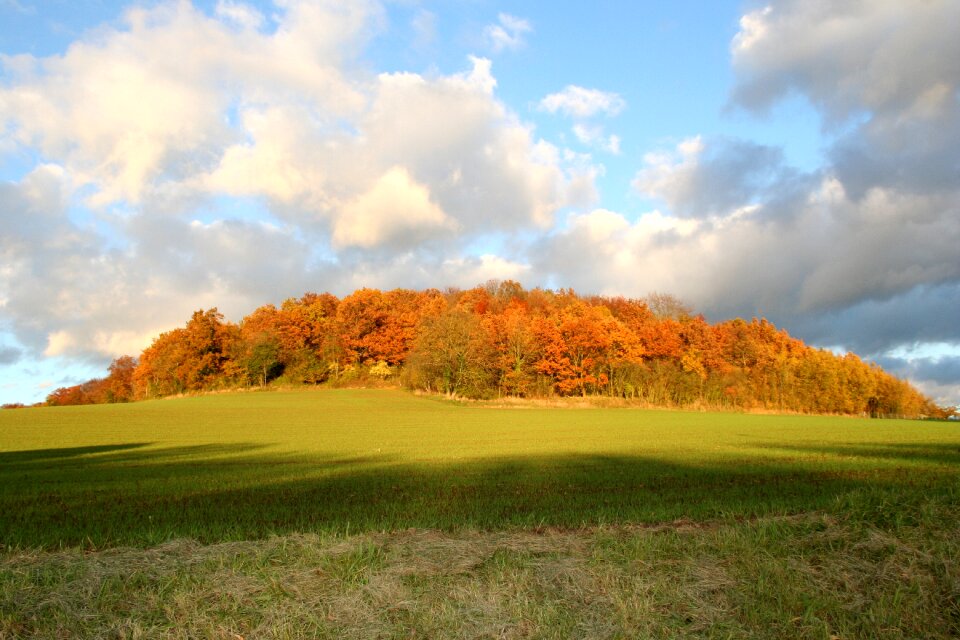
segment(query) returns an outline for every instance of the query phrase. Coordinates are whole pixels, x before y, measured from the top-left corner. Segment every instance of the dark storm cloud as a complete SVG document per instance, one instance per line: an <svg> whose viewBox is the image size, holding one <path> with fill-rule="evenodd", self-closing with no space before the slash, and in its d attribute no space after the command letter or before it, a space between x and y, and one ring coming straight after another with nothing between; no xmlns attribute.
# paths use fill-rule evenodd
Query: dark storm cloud
<svg viewBox="0 0 960 640"><path fill-rule="evenodd" d="M886 356L877 359L877 363L889 371L921 381L928 381L939 384L955 384L960 378L960 356L944 356L933 358L915 358L911 359Z"/></svg>

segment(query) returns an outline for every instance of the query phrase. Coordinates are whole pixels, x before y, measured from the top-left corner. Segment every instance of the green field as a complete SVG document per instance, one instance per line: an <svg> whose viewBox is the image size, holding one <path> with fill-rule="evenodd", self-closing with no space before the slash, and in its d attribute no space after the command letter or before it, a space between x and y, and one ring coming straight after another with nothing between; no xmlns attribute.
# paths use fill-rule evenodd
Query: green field
<svg viewBox="0 0 960 640"><path fill-rule="evenodd" d="M960 429L956 423L656 411L628 408L502 407L452 402L389 390L326 390L229 394L139 403L0 411L0 637L814 637L958 637L960 630Z"/></svg>
<svg viewBox="0 0 960 640"><path fill-rule="evenodd" d="M386 390L331 390L327 391L231 394L130 404L5 411L0 420L0 543L16 547L149 545L184 536L207 542L248 539L289 532L351 532L416 527L497 529L730 518L841 509L855 496L884 494L892 501L891 519L916 516L904 503L923 495L957 496L960 461L960 435L956 424L614 409L498 408L467 406Z"/></svg>

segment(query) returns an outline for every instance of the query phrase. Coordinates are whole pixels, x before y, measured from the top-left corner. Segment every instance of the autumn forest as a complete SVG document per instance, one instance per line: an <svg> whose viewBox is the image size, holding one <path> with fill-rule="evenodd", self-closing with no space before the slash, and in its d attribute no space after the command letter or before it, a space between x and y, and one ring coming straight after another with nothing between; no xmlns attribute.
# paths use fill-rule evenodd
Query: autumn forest
<svg viewBox="0 0 960 640"><path fill-rule="evenodd" d="M341 299L329 294L313 294L258 308L238 324L228 322L216 309L196 311L183 327L161 334L137 359L126 355L111 363L108 377L53 391L46 400L49 405L123 402L197 392L281 384L363 385L384 382L400 383L409 388L467 398L570 396L608 396L629 399L651 406L913 417L946 417L947 413L907 383L851 354L841 356L806 345L764 319L737 319L711 324L669 295L654 294L642 300L578 295L569 290L526 290L513 281L496 281L468 290L425 291L361 289Z"/></svg>

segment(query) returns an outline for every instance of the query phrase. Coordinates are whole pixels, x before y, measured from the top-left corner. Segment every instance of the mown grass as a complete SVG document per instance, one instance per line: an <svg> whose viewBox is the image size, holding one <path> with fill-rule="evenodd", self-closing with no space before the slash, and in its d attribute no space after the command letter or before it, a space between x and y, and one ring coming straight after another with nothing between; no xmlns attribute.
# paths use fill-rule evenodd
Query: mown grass
<svg viewBox="0 0 960 640"><path fill-rule="evenodd" d="M0 543L9 547L152 545L185 536L203 542L250 539L293 532L343 533L407 528L494 529L546 526L577 527L608 523L655 523L678 519L746 518L835 508L838 499L866 488L889 491L892 507L884 517L909 520L913 512L898 505L921 495L957 496L960 440L956 424L796 416L764 416L616 409L517 409L464 406L396 391L342 390L210 396L125 405L53 408L0 412Z"/></svg>
<svg viewBox="0 0 960 640"><path fill-rule="evenodd" d="M0 412L0 638L39 637L283 638L540 637L866 638L960 638L960 435L957 424L613 409L499 408L463 405L391 391L333 390L212 396L135 404Z"/></svg>
<svg viewBox="0 0 960 640"><path fill-rule="evenodd" d="M0 638L62 638L548 638L956 638L960 633L960 540L958 504L926 498L916 523L877 528L852 517L838 518L820 513L737 522L687 522L648 527L622 525L574 530L548 529L498 532L415 530L342 536L292 534L258 541L202 545L185 539L146 549L122 548L94 551L17 552L0 558Z"/></svg>

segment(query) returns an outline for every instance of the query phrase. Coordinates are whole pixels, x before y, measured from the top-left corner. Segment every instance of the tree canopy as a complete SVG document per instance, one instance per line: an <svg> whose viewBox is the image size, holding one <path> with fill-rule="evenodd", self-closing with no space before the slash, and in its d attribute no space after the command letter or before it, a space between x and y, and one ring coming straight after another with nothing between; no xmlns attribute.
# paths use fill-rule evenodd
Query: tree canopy
<svg viewBox="0 0 960 640"><path fill-rule="evenodd" d="M268 385L275 381L293 384L354 384L392 379L411 388L469 398L567 396L612 396L657 406L913 417L946 417L952 412L937 406L908 383L851 354L841 355L810 347L762 318L736 319L712 324L670 295L654 294L646 299L578 295L570 290L527 290L513 281L495 281L467 290L426 291L361 289L341 299L324 292L258 308L235 325L215 309L195 311L184 327L160 334L137 360L127 355L114 361L107 377L52 392L46 402L52 405L118 402L221 389Z"/></svg>

